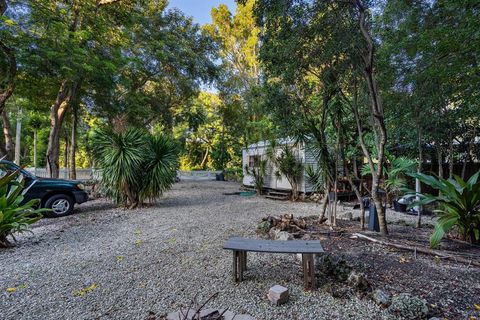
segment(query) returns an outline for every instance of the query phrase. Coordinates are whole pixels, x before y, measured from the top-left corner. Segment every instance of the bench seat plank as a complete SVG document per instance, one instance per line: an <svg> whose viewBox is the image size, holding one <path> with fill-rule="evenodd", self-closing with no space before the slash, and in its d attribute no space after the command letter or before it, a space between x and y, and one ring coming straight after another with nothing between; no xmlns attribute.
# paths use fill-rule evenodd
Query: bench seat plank
<svg viewBox="0 0 480 320"><path fill-rule="evenodd" d="M223 248L228 250L241 251L259 252L282 253L291 253L314 254L319 254L324 252L323 248L319 240L314 241L292 240L288 241L253 239L249 239L236 237L234 238L230 238L225 244Z"/></svg>

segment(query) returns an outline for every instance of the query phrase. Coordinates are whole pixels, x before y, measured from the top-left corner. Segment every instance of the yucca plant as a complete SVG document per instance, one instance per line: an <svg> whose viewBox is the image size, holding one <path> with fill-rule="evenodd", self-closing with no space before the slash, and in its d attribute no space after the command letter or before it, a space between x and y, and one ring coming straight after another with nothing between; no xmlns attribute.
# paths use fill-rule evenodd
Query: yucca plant
<svg viewBox="0 0 480 320"><path fill-rule="evenodd" d="M178 163L178 154L176 146L170 138L162 135L153 135L141 129L135 128L130 128L118 131L114 129L107 128L96 132L93 140L95 163L97 167L102 170L102 179L101 184L106 194L117 202L130 208L134 208L141 204L147 199L153 200L171 187L175 180Z"/></svg>
<svg viewBox="0 0 480 320"><path fill-rule="evenodd" d="M293 150L293 148L287 145L282 146L278 155L277 150L276 144L272 142L270 146L267 150L267 156L269 159L275 166L277 170L274 172L278 180L284 175L292 187L292 200L295 201L298 199L299 189L299 185L304 172L304 166L301 160L297 159Z"/></svg>
<svg viewBox="0 0 480 320"><path fill-rule="evenodd" d="M42 218L41 213L49 209L34 209L39 203L38 199L31 200L23 205L22 202L24 198L21 193L23 189L23 181L17 181L20 171L18 170L7 174L0 179L0 247L8 247L12 245L8 238L10 237L15 241L14 233L30 232L30 225Z"/></svg>
<svg viewBox="0 0 480 320"><path fill-rule="evenodd" d="M435 226L434 231L430 239L430 243L431 247L436 247L447 232L457 227L462 239L474 243L480 242L480 182L479 180L480 170L466 182L458 176L454 176L455 179L445 179L420 173L409 174L413 177L417 178L423 183L428 185L440 192L438 196L424 193L418 195L420 199L410 206L425 205L435 202L440 208L434 211L438 214L438 219Z"/></svg>
<svg viewBox="0 0 480 320"><path fill-rule="evenodd" d="M267 173L267 160L259 160L257 164L255 162L254 167L250 168L247 164L245 167L246 174L251 175L253 178L254 185L258 195L261 195L263 189L265 177Z"/></svg>

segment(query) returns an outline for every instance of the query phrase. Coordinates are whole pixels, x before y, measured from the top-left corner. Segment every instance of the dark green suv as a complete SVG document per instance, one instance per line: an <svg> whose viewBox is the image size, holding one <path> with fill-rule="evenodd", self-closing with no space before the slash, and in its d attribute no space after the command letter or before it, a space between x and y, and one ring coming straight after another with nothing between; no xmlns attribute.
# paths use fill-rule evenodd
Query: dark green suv
<svg viewBox="0 0 480 320"><path fill-rule="evenodd" d="M4 176L7 172L11 172L19 169L24 179L24 189L22 193L24 197L23 203L33 199L41 199L40 207L49 208L52 210L43 214L48 217L59 217L68 215L73 212L74 205L86 202L88 199L88 194L84 189L84 185L77 181L59 179L39 178L16 165L15 163L5 160L0 160L0 176Z"/></svg>

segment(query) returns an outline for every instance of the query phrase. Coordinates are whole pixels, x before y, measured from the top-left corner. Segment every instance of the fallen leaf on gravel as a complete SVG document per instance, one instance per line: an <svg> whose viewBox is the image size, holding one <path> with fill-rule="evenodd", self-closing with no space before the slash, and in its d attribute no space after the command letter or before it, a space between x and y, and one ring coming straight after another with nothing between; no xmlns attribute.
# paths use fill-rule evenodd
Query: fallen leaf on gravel
<svg viewBox="0 0 480 320"><path fill-rule="evenodd" d="M474 308L479 311L480 311L480 304L474 304Z"/></svg>
<svg viewBox="0 0 480 320"><path fill-rule="evenodd" d="M134 231L134 234L138 235L141 234L141 231L137 229L137 230Z"/></svg>
<svg viewBox="0 0 480 320"><path fill-rule="evenodd" d="M18 288L12 287L8 288L5 290L10 293L12 293L18 290L16 289Z"/></svg>
<svg viewBox="0 0 480 320"><path fill-rule="evenodd" d="M135 243L135 245L139 245L143 242L140 240L136 240Z"/></svg>
<svg viewBox="0 0 480 320"><path fill-rule="evenodd" d="M84 288L79 290L75 290L71 293L75 296L79 296L82 297L86 295L88 293L94 290L97 286L96 284L92 284L92 285L86 288Z"/></svg>
<svg viewBox="0 0 480 320"><path fill-rule="evenodd" d="M410 260L404 257L401 257L399 261L401 263L406 263L410 262Z"/></svg>

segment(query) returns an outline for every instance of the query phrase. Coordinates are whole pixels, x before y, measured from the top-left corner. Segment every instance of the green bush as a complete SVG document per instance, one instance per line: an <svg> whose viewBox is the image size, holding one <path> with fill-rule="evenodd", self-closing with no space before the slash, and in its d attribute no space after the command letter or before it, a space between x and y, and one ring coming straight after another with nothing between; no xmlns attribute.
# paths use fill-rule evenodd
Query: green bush
<svg viewBox="0 0 480 320"><path fill-rule="evenodd" d="M39 199L31 200L25 204L21 204L24 198L21 193L23 189L23 181L20 182L16 181L20 173L19 170L11 172L0 178L0 247L7 247L12 245L8 238L9 237L15 240L14 234L17 233L30 232L30 225L42 218L41 213L47 210L45 209L35 209L33 208L39 204Z"/></svg>
<svg viewBox="0 0 480 320"><path fill-rule="evenodd" d="M106 195L112 198L118 203L134 209L146 200L153 200L160 196L171 187L175 180L178 163L178 153L176 145L173 140L164 135L153 135L143 130L136 128L130 128L120 132L110 129L104 129L96 132L94 138L94 155L96 167L102 171L102 179L101 183Z"/></svg>
<svg viewBox="0 0 480 320"><path fill-rule="evenodd" d="M445 234L454 228L458 228L458 230L463 239L475 243L480 242L480 181L478 181L480 170L466 182L458 176L454 176L456 179L445 179L418 173L410 174L414 177L417 178L422 182L432 187L440 192L438 196L427 194L419 194L420 200L415 202L411 206L423 205L435 202L441 208L435 211L439 216L433 233L430 240L431 247L434 247L438 245Z"/></svg>
<svg viewBox="0 0 480 320"><path fill-rule="evenodd" d="M265 178L267 174L267 160L259 160L257 164L256 162L252 168L251 168L247 165L245 165L245 171L247 175L251 175L253 178L254 186L257 192L257 195L261 195L263 190L264 182Z"/></svg>

